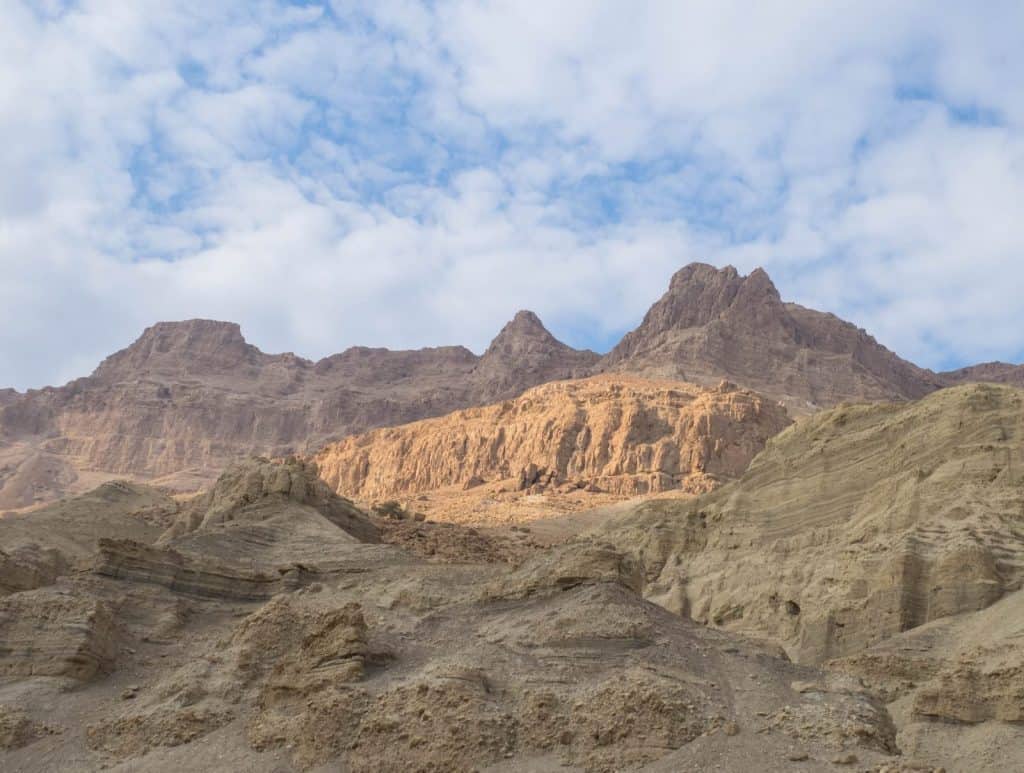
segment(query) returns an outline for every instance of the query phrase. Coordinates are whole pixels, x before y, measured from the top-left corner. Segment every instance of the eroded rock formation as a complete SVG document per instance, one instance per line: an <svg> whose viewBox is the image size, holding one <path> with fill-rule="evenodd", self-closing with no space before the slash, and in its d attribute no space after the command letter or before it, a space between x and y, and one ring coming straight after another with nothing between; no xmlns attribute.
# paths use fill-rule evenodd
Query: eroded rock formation
<svg viewBox="0 0 1024 773"><path fill-rule="evenodd" d="M709 491L721 480L737 477L768 440L790 422L784 409L770 400L726 384L713 389L620 376L603 376L585 380L547 384L503 403L348 438L324 449L315 457L323 478L339 493L365 499L381 499L452 486L471 489L487 481L510 479L517 488L535 492L560 486L588 487L625 496L678 489L691 492Z"/></svg>
<svg viewBox="0 0 1024 773"><path fill-rule="evenodd" d="M792 756L819 761L851 755L870 764L882 764L898 754L888 713L872 696L850 685L832 686L824 674L780 659L778 650L697 625L641 599L642 564L606 544L538 552L516 567L457 554L452 564L439 554L426 561L394 545L368 544L310 503L311 467L295 461L276 465L257 459L225 474L216 488L180 513L187 530L171 529L157 545L102 539L95 569L62 578L55 587L17 592L0 603L0 669L9 679L0 685L0 705L17 694L19 715L0 719L0 733L10 724L12 741L0 750L0 767L27 771L112 767L160 770L230 767L263 773L320 769L456 771L566 767L599 773L659 765L670 770L734 769L755 756L759 771L785 771ZM272 595L248 592L257 574L281 578ZM78 687L54 700L53 676L76 679ZM284 582L294 568L309 573L304 582ZM810 681L824 685L812 694L797 687ZM44 721L54 733L37 732Z"/></svg>
<svg viewBox="0 0 1024 773"><path fill-rule="evenodd" d="M14 594L0 600L0 675L7 677L16 676L64 676L80 680L87 680L114 669L120 646L120 633L112 611L106 604L84 593L58 589L44 588Z"/></svg>
<svg viewBox="0 0 1024 773"><path fill-rule="evenodd" d="M911 404L845 406L805 419L772 440L739 481L691 504L654 501L641 506L631 520L611 528L618 545L632 545L648 566L648 597L704 623L765 635L784 643L794 659L814 663L860 651L884 639L939 618L984 609L1024 583L1024 423L1024 391L992 384L951 388Z"/></svg>

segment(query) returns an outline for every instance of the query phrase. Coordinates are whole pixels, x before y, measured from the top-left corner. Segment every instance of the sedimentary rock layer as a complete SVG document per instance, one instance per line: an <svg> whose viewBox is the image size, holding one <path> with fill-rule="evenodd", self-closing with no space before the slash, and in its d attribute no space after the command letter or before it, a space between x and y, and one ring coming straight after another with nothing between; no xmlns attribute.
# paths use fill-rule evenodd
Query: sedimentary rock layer
<svg viewBox="0 0 1024 773"><path fill-rule="evenodd" d="M648 565L648 597L702 622L774 637L802 662L816 662L856 652L890 636L940 618L987 607L1024 582L1024 391L1004 386L976 385L947 389L911 404L845 406L803 420L770 442L739 481L693 503L653 502L641 506L632 519L613 528L616 543L634 549Z"/></svg>

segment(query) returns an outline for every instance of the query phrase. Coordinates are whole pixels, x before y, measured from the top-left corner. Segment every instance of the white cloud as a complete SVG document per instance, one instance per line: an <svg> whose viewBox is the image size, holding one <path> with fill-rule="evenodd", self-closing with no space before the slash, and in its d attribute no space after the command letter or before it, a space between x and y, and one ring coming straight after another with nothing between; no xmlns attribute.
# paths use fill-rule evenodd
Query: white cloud
<svg viewBox="0 0 1024 773"><path fill-rule="evenodd" d="M516 308L529 307L578 344L606 340L636 323L678 266L693 259L767 267L788 297L847 316L905 355L929 365L1024 356L1018 287L1024 283L1024 116L1023 6L1014 2L987 3L984 14L962 3L666 2L387 1L294 5L267 0L42 3L0 0L0 332L0 385L36 386L87 373L98 359L156 320L203 316L237 320L260 347L320 356L354 344L406 346L466 343L479 350Z"/></svg>

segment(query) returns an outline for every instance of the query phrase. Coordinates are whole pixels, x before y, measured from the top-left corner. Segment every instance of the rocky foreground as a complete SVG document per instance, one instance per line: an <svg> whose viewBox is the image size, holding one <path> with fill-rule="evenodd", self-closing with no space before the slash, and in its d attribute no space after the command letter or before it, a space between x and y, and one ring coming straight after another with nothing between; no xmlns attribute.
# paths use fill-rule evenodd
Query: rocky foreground
<svg viewBox="0 0 1024 773"><path fill-rule="evenodd" d="M913 404L843 406L802 421L773 439L741 479L693 502L649 501L592 534L634 554L645 568L644 595L661 606L714 628L778 642L793 661L856 677L887 702L898 727L897 744L907 755L953 771L1006 770L1024 765L1024 499L1024 390L994 385L971 385L941 391Z"/></svg>
<svg viewBox="0 0 1024 773"><path fill-rule="evenodd" d="M0 766L10 771L351 770L469 771L474 770L754 770L899 769L897 730L881 700L845 674L790 662L777 647L697 624L643 599L645 567L636 557L596 539L541 551L521 541L428 522L414 525L417 536L362 513L316 478L313 466L296 461L279 464L257 460L228 471L208 494L183 505L143 487L115 484L28 516L0 520L7 568L36 566L0 599ZM424 539L434 542L428 559L409 546Z"/></svg>

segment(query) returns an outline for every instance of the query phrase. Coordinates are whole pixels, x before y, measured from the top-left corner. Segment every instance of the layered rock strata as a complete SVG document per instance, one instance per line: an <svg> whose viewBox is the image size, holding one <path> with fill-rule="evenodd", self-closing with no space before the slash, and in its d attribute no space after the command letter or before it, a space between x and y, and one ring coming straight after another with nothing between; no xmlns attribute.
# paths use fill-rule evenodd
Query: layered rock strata
<svg viewBox="0 0 1024 773"><path fill-rule="evenodd" d="M948 389L911 404L847 406L823 412L790 428L769 443L740 480L692 503L652 501L602 536L634 550L647 565L649 597L682 614L708 624L769 636L783 643L795 660L814 663L860 651L886 638L940 618L986 608L1024 582L1024 391L1002 386L976 385Z"/></svg>
<svg viewBox="0 0 1024 773"><path fill-rule="evenodd" d="M713 389L620 376L603 376L585 380L550 384L530 390L517 399L394 428L381 429L327 446L314 457L323 477L340 494L374 501L452 486L472 489L487 481L510 480L517 489L533 493L556 487L596 489L625 496L672 490L703 493L719 482L740 475L766 441L790 423L784 409L772 401L725 383Z"/></svg>

